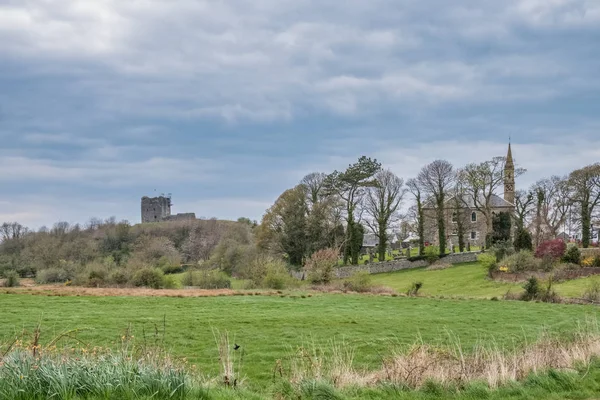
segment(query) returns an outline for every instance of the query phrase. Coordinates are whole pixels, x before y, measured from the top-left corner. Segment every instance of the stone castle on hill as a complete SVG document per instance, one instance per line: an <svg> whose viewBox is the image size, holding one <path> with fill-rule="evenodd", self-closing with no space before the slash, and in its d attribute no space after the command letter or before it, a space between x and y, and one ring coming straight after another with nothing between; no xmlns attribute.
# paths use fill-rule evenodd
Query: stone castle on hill
<svg viewBox="0 0 600 400"><path fill-rule="evenodd" d="M196 218L195 213L180 213L173 215L171 213L171 208L172 204L170 195L165 196L161 195L162 196L152 198L145 196L141 198L141 222L144 223L170 221L178 221L195 220Z"/></svg>

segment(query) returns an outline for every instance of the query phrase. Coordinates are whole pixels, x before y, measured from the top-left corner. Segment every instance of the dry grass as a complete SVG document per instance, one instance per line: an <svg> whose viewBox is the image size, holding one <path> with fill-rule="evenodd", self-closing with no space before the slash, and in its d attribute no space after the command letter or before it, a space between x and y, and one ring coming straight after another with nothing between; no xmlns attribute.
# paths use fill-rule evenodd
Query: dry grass
<svg viewBox="0 0 600 400"><path fill-rule="evenodd" d="M452 264L443 263L441 262L437 262L424 269L428 271L436 270L440 270L447 269L452 267Z"/></svg>
<svg viewBox="0 0 600 400"><path fill-rule="evenodd" d="M330 349L326 351L312 347L302 347L293 354L290 361L290 382L297 383L308 380L327 381L339 388L350 386L362 387L383 384L392 384L415 389L423 387L427 382L432 381L445 385L461 386L473 381L486 382L490 388L496 388L507 383L522 380L531 374L540 373L550 370L570 370L577 366L588 366L593 358L600 356L600 333L597 323L588 323L567 339L545 334L538 341L524 347L509 349L501 348L493 341L482 342L471 349L465 349L456 337L449 335L449 344L439 347L418 342L406 349L393 351L391 355L383 360L381 368L375 371L359 371L353 365L353 350L342 343L333 342Z"/></svg>

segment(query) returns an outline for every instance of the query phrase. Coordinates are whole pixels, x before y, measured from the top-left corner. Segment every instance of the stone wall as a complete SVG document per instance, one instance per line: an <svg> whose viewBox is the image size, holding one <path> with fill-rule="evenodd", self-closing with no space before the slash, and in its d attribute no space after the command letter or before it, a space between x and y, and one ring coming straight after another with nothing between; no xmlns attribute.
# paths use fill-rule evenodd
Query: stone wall
<svg viewBox="0 0 600 400"><path fill-rule="evenodd" d="M334 272L334 277L338 279L348 278L358 272L365 271L371 274L383 273L424 267L429 264L423 260L418 261L398 260L393 261L388 261L356 266L349 266L336 268ZM471 252L469 253L461 253L451 254L443 258L440 262L451 264L456 264L477 261L478 252ZM305 273L301 271L299 272L293 272L292 275L298 279L302 279Z"/></svg>

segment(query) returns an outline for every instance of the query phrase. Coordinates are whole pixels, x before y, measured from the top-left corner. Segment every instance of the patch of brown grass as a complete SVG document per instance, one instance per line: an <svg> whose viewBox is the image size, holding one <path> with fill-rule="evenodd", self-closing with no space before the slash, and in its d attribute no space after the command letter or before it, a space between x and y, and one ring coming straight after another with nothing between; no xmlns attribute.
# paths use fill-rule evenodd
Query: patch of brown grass
<svg viewBox="0 0 600 400"><path fill-rule="evenodd" d="M470 349L463 347L458 339L452 337L449 344L441 347L428 345L419 341L406 349L393 351L391 355L383 360L381 368L375 371L357 370L353 364L354 351L343 344L333 342L330 349L324 351L315 347L301 347L290 357L290 382L297 383L308 380L320 380L330 382L337 387L354 386L373 386L381 384L392 384L417 389L423 387L429 380L445 385L462 385L474 381L486 382L490 388L496 388L507 383L522 380L532 373L540 373L551 369L564 370L571 369L577 365L589 365L593 358L600 356L600 334L597 323L583 327L569 339L543 335L538 341L525 347L508 349L499 347L494 341L483 342Z"/></svg>

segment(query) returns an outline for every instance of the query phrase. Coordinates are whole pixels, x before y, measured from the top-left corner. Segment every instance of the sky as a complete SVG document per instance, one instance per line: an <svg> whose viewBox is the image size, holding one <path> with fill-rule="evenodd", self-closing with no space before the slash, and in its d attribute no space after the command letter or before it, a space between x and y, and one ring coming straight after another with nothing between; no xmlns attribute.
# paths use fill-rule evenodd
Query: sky
<svg viewBox="0 0 600 400"><path fill-rule="evenodd" d="M198 217L232 219L244 216L258 220L282 191L295 186L307 172L341 170L362 155L373 157L404 179L413 178L421 167L436 159L446 159L458 167L505 154L510 136L516 163L529 171L516 182L523 189L542 177L564 173L600 160L600 1L596 0L220 0L127 1L117 0L0 0L0 221L17 221L34 229L58 221L85 223L90 217L126 219L133 223L140 222L140 197L171 192L174 212L195 212Z"/></svg>

